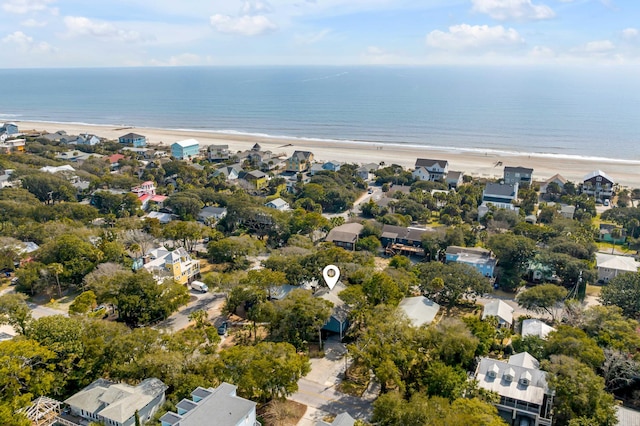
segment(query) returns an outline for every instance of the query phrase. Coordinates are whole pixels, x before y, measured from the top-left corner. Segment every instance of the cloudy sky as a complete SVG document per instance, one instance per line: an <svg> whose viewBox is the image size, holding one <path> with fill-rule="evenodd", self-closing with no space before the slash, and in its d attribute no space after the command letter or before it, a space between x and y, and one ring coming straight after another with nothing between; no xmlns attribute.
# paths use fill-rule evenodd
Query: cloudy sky
<svg viewBox="0 0 640 426"><path fill-rule="evenodd" d="M98 67L220 65L352 65L385 64L426 65L433 64L515 64L600 65L615 66L640 64L640 1L633 0L207 0L0 0L0 68L41 67Z"/></svg>

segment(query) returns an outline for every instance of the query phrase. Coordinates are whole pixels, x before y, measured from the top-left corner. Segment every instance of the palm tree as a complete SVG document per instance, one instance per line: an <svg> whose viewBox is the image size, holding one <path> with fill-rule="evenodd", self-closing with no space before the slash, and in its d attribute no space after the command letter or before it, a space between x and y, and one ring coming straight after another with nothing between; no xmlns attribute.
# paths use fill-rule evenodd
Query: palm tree
<svg viewBox="0 0 640 426"><path fill-rule="evenodd" d="M58 263L51 263L47 267L51 273L53 273L56 279L58 290L59 297L62 297L61 284L60 286L59 274L61 274L64 270L64 268L62 264Z"/></svg>

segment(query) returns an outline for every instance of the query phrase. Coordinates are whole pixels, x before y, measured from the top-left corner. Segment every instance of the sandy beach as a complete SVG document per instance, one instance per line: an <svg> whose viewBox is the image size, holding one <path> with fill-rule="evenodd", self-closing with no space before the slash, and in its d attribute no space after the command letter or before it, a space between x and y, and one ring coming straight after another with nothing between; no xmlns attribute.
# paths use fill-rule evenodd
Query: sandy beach
<svg viewBox="0 0 640 426"><path fill-rule="evenodd" d="M416 158L426 158L448 160L450 170L461 171L471 176L491 178L502 176L504 166L520 166L534 169L534 180L543 181L558 173L570 181L581 182L584 176L594 170L602 170L614 179L618 184L632 188L640 187L640 162L623 160L557 156L551 155L520 155L516 153L494 152L487 146L488 151L463 151L450 149L446 147L438 148L396 145L367 142L332 141L305 139L265 137L254 135L241 135L153 128L120 127L61 123L50 123L17 121L21 132L38 131L54 132L62 129L69 134L90 133L106 138L115 140L126 133L132 132L145 135L150 144L159 144L166 147L179 140L194 138L202 145L227 144L232 152L250 149L257 141L264 150L291 155L294 150L307 150L313 152L316 160L327 161L332 160L351 163L377 163L384 161L387 165L396 164L409 168L413 168Z"/></svg>

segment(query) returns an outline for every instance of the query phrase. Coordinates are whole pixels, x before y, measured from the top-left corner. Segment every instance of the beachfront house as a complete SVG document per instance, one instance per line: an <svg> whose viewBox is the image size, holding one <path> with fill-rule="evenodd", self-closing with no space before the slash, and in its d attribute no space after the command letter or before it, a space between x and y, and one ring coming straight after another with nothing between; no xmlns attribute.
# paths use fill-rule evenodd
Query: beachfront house
<svg viewBox="0 0 640 426"><path fill-rule="evenodd" d="M306 171L310 168L313 161L314 157L313 153L306 151L300 151L296 150L286 161L286 166L285 171L289 172L293 172L297 173Z"/></svg>
<svg viewBox="0 0 640 426"><path fill-rule="evenodd" d="M602 253L596 253L596 263L598 274L598 282L602 283L606 283L617 276L624 273L637 273L640 267L640 263L636 261L633 257Z"/></svg>
<svg viewBox="0 0 640 426"><path fill-rule="evenodd" d="M526 352L522 352L509 357L507 362L493 359L486 357L481 358L475 372L475 378L480 388L497 393L501 398L496 404L499 414L506 419L510 419L509 425L550 426L552 422L552 409L554 392L549 388L546 378L546 372L540 369L539 361Z"/></svg>
<svg viewBox="0 0 640 426"><path fill-rule="evenodd" d="M0 123L0 136L11 137L16 135L19 134L18 126L14 123Z"/></svg>
<svg viewBox="0 0 640 426"><path fill-rule="evenodd" d="M615 184L614 180L601 170L596 170L584 176L581 188L581 192L587 195L592 196L597 200L602 201L606 199L611 199L613 195L613 188Z"/></svg>
<svg viewBox="0 0 640 426"><path fill-rule="evenodd" d="M120 144L129 144L136 148L142 148L146 146L147 140L145 136L139 134L133 133L129 133L118 138Z"/></svg>
<svg viewBox="0 0 640 426"><path fill-rule="evenodd" d="M167 412L160 419L161 426L199 426L204 425L227 426L256 426L261 424L256 420L256 403L237 396L237 386L224 382L215 388L207 388L197 387L191 394L191 399L182 399L176 406L176 412Z"/></svg>
<svg viewBox="0 0 640 426"><path fill-rule="evenodd" d="M117 383L102 379L98 379L65 401L70 408L70 414L60 414L58 420L61 424L82 426L93 422L113 426L134 426L137 421L141 424L148 423L165 401L165 393L167 386L157 378L149 378L140 382L136 387L123 383Z"/></svg>
<svg viewBox="0 0 640 426"><path fill-rule="evenodd" d="M503 178L505 184L511 184L509 185L517 184L520 186L530 186L532 182L533 169L517 166L519 167L512 167L506 166L504 169L504 174Z"/></svg>
<svg viewBox="0 0 640 426"><path fill-rule="evenodd" d="M449 189L456 189L463 184L463 172L457 171L449 171L446 176L445 181Z"/></svg>
<svg viewBox="0 0 640 426"><path fill-rule="evenodd" d="M444 160L422 159L418 158L415 163L415 168L412 174L414 178L418 180L437 181L443 181L448 172L448 161Z"/></svg>
<svg viewBox="0 0 640 426"><path fill-rule="evenodd" d="M100 138L95 135L86 133L82 134L80 134L77 138L75 142L76 145L81 145L94 146L100 143L101 142Z"/></svg>
<svg viewBox="0 0 640 426"><path fill-rule="evenodd" d="M541 185L540 189L540 193L543 197L547 198L551 198L555 194L559 195L563 193L565 184L567 183L567 179L560 174L556 174L548 179Z"/></svg>
<svg viewBox="0 0 640 426"><path fill-rule="evenodd" d="M209 145L207 148L207 156L208 160L213 162L229 160L230 156L229 146L225 144L226 145Z"/></svg>
<svg viewBox="0 0 640 426"><path fill-rule="evenodd" d="M447 263L461 263L469 265L475 269L485 277L493 277L497 261L492 252L489 250L477 247L469 247L449 246L446 250L446 256L445 258Z"/></svg>
<svg viewBox="0 0 640 426"><path fill-rule="evenodd" d="M200 147L199 142L195 139L185 139L187 140L177 141L171 145L171 153L174 158L181 160L193 158L198 156Z"/></svg>

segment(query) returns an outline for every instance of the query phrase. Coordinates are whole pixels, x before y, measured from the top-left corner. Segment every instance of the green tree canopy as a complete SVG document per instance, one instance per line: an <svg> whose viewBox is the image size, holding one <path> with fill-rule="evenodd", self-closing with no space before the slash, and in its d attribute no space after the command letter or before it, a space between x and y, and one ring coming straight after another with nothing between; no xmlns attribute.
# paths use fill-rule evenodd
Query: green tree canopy
<svg viewBox="0 0 640 426"><path fill-rule="evenodd" d="M623 314L630 318L640 319L640 273L629 272L618 275L610 281L607 285L602 288L601 295L601 300L604 305L612 305L617 306L622 309Z"/></svg>
<svg viewBox="0 0 640 426"><path fill-rule="evenodd" d="M567 297L568 291L563 287L552 284L541 284L519 293L516 299L520 307L539 313L548 313L555 321L556 315L557 305L563 301Z"/></svg>

